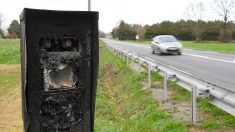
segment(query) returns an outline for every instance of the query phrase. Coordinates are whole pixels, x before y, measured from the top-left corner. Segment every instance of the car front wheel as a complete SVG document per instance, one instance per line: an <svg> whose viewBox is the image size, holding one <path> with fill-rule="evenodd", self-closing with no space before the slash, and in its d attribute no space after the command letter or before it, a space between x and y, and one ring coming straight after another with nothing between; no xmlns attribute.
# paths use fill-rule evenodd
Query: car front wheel
<svg viewBox="0 0 235 132"><path fill-rule="evenodd" d="M158 55L162 55L162 54L159 48L158 49Z"/></svg>

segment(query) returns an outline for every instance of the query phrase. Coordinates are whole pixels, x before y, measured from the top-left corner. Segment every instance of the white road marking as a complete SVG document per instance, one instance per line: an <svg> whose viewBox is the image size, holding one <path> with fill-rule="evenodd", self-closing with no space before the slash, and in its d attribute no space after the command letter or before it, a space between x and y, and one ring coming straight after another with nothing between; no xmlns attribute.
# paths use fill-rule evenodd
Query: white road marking
<svg viewBox="0 0 235 132"><path fill-rule="evenodd" d="M138 47L151 48L150 46L146 46L135 44L131 44L134 45Z"/></svg>
<svg viewBox="0 0 235 132"><path fill-rule="evenodd" d="M199 55L186 53L182 53L182 54L195 57L206 59L217 61L229 63L235 64L235 60L232 61L220 59L210 57ZM138 47L148 48L152 48L149 46L147 46L135 44L130 44ZM127 44L129 44L128 42ZM208 52L210 52L209 50ZM213 53L212 51L211 53ZM214 53L216 53L215 51Z"/></svg>
<svg viewBox="0 0 235 132"><path fill-rule="evenodd" d="M182 53L182 54L191 56L201 58L212 60L223 62L230 63L234 64L235 62L235 61L230 61L221 59L213 58L205 56L198 55L194 54Z"/></svg>
<svg viewBox="0 0 235 132"><path fill-rule="evenodd" d="M185 48L185 50L194 51L204 52L209 53L218 54L222 54L220 52L210 51L203 50L197 49L199 50L195 49L191 49Z"/></svg>
<svg viewBox="0 0 235 132"><path fill-rule="evenodd" d="M147 57L143 57L151 61L155 61L152 59Z"/></svg>

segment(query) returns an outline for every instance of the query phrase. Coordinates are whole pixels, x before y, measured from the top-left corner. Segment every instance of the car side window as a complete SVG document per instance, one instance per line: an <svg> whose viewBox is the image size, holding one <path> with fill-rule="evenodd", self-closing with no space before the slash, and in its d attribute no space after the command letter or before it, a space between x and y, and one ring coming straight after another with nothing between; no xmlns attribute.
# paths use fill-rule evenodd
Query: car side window
<svg viewBox="0 0 235 132"><path fill-rule="evenodd" d="M156 38L155 36L154 41L155 43L159 43L157 36Z"/></svg>

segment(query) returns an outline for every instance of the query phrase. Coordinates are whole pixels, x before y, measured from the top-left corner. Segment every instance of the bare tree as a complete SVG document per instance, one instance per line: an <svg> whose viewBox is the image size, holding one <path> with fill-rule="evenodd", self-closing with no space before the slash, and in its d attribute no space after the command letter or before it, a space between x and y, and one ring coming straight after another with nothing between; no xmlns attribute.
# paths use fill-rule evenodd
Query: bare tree
<svg viewBox="0 0 235 132"><path fill-rule="evenodd" d="M222 42L229 42L231 39L231 31L229 29L229 25L232 21L231 20L234 15L235 11L235 1L233 0L215 0L215 6L216 4L215 8L214 8L218 15L222 18L223 22L222 30L221 33L220 38Z"/></svg>
<svg viewBox="0 0 235 132"><path fill-rule="evenodd" d="M196 42L200 42L202 37L203 29L202 24L204 23L202 22L204 11L204 7L203 3L199 2L201 3L190 4L187 8L185 12L186 17L191 21L191 23L193 31L194 37L195 35Z"/></svg>
<svg viewBox="0 0 235 132"><path fill-rule="evenodd" d="M140 41L146 40L145 39L146 29L140 25L136 24L134 24L133 27L136 33L136 35L138 35Z"/></svg>

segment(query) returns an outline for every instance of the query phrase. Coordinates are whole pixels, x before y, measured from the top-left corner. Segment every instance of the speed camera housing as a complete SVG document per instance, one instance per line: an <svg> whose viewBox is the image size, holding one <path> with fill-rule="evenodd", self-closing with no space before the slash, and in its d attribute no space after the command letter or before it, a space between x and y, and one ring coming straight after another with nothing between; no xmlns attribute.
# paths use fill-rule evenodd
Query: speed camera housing
<svg viewBox="0 0 235 132"><path fill-rule="evenodd" d="M94 120L95 102L98 62L98 12L66 11L57 11L28 9L24 9L20 17L21 25L21 55L22 77L22 105L24 126L24 130L28 132L50 132L54 131L61 132L93 131Z"/></svg>

